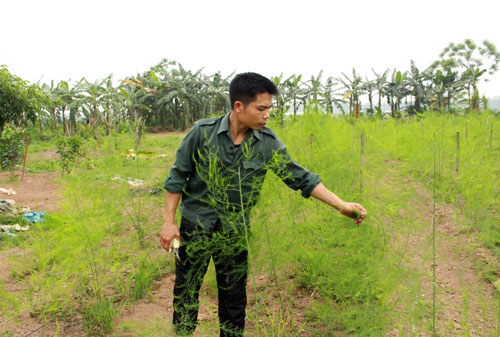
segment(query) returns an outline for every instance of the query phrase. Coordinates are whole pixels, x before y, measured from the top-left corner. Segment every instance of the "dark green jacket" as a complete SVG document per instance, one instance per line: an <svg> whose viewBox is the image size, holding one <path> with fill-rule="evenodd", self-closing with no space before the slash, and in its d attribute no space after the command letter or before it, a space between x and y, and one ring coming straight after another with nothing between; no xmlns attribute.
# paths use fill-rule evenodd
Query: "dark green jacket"
<svg viewBox="0 0 500 337"><path fill-rule="evenodd" d="M182 193L181 215L192 222L197 223L208 230L212 229L218 218L222 221L223 228L227 230L241 228L245 223L248 227L250 210L257 202L264 178L268 169L272 170L292 189L301 190L304 197L308 198L312 190L321 180L319 176L310 172L295 162L288 154L285 146L271 129L264 127L258 131L250 129L239 147L235 148L229 129L229 113L223 116L197 121L183 140L176 154L176 160L164 184L164 188L173 193Z"/></svg>

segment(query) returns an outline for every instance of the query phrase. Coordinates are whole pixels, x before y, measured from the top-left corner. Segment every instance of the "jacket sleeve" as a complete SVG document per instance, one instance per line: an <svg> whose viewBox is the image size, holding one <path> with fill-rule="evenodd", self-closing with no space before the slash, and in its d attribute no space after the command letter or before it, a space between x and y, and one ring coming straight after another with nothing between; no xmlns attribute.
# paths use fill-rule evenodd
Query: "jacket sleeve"
<svg viewBox="0 0 500 337"><path fill-rule="evenodd" d="M174 193L182 193L189 179L195 172L195 167L194 156L198 150L198 146L200 130L199 126L195 124L182 141L181 144L176 153L176 159L171 169L169 174L164 183L164 188L168 191Z"/></svg>
<svg viewBox="0 0 500 337"><path fill-rule="evenodd" d="M294 161L292 157L288 154L286 146L277 137L274 152L269 166L273 171L286 185L294 190L302 190L302 197L309 198L312 191L321 181L321 178L316 174L311 172Z"/></svg>

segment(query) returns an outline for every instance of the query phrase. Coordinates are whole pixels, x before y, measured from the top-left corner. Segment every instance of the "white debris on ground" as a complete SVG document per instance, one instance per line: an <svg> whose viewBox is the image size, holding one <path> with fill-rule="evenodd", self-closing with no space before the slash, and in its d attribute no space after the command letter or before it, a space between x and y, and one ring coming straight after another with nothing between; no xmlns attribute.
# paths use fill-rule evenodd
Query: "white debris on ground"
<svg viewBox="0 0 500 337"><path fill-rule="evenodd" d="M11 188L7 188L9 189L1 187L0 188L0 192L7 194L8 196L15 195L16 195L16 192Z"/></svg>
<svg viewBox="0 0 500 337"><path fill-rule="evenodd" d="M0 213L17 214L19 214L15 205L15 201L11 199L1 199L0 202Z"/></svg>
<svg viewBox="0 0 500 337"><path fill-rule="evenodd" d="M5 232L13 229L16 231L29 231L30 229L30 227L28 225L24 226L21 227L19 224L14 224L16 225L0 225L0 230Z"/></svg>
<svg viewBox="0 0 500 337"><path fill-rule="evenodd" d="M142 185L144 185L144 180L136 179L129 177L126 178L128 179L125 179L117 175L116 175L110 179L113 181L126 182L132 187L137 188L138 188Z"/></svg>

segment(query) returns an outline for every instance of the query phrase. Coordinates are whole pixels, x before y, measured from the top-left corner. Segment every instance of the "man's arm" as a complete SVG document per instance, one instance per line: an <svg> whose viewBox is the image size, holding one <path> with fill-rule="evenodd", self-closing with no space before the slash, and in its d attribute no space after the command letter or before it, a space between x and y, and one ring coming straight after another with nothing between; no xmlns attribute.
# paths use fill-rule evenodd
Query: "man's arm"
<svg viewBox="0 0 500 337"><path fill-rule="evenodd" d="M166 190L166 198L164 218L164 225L161 232L160 237L160 242L162 246L165 250L170 251L170 244L173 239L176 239L180 241L180 234L179 229L175 221L175 214L181 197L181 193L173 193Z"/></svg>
<svg viewBox="0 0 500 337"><path fill-rule="evenodd" d="M356 219L355 222L358 226L361 224L367 213L366 209L362 208L364 207L359 204L355 203L346 202L342 200L336 195L325 187L321 182L311 191L311 196L333 207L339 211L342 215Z"/></svg>

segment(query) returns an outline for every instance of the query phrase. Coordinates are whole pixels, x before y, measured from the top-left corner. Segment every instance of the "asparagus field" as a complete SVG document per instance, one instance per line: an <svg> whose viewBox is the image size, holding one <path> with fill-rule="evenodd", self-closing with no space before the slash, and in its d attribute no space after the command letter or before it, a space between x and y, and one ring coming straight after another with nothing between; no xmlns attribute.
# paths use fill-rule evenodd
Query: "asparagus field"
<svg viewBox="0 0 500 337"><path fill-rule="evenodd" d="M330 115L310 108L305 115L289 118L271 125L296 161L321 177L324 184L344 200L359 202L368 210L368 216L360 227L331 208L290 189L269 171L259 201L251 214L251 228L246 336L500 336L500 119L491 112L476 112L466 115L435 113L398 119L358 118ZM0 171L0 187L18 192L14 195L1 194L0 199L13 199L18 209L24 206L35 212L47 211L43 221L30 222L20 214L12 216L0 212L0 225L30 226L26 231L7 230L0 233L0 336L174 336L171 328L174 257L160 248L159 233L163 224L164 192L163 183L175 159L175 152L186 132L149 133L144 135L138 148L132 132L126 129L95 140L89 127L85 136L57 144L47 128L43 136L37 128L29 130L32 141L28 148L24 178L21 165L13 173ZM217 291L214 268L211 263L201 291L199 324L194 336L218 336Z"/></svg>

